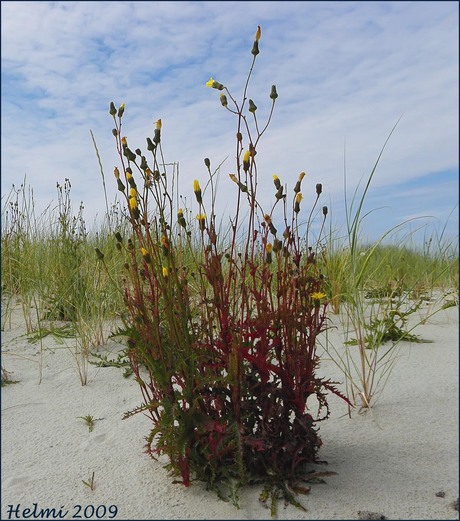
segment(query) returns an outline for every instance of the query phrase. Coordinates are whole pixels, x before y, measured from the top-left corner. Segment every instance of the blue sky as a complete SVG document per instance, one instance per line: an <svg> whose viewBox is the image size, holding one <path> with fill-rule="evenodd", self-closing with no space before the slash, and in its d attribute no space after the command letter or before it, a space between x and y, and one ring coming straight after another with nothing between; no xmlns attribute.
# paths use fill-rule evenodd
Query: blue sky
<svg viewBox="0 0 460 521"><path fill-rule="evenodd" d="M458 237L459 2L1 2L2 56L2 197L26 178L33 189L38 212L57 199L56 184L71 180L75 212L82 200L89 228L97 215L103 215L105 206L99 167L90 136L91 128L97 141L107 181L109 201L118 196L112 173L118 163L108 108L110 102L125 103L124 132L131 147L145 149L145 136L152 136L154 121L163 119L162 142L167 161L180 163L180 192L189 196L194 178L206 181L203 159L208 156L215 167L228 156L221 170L219 205L223 212L231 207L234 187L227 175L235 170L234 150L235 118L220 105L218 91L204 87L210 75L222 83L239 99L252 56L250 52L257 24L262 27L261 50L248 94L258 107L260 121L268 109L270 86L276 84L279 95L271 125L258 150L261 203L268 205L274 200L273 173L292 189L301 170L308 174L303 183L305 212L314 197L316 183L323 183L322 204L330 205L334 228L340 229L344 222L344 163L350 199L357 184L368 176L392 127L402 117L388 144L371 185L365 209L373 211L364 222L364 236L373 239L404 220L423 217L411 224L411 230L426 225L418 237L441 231L448 219L447 235Z"/></svg>

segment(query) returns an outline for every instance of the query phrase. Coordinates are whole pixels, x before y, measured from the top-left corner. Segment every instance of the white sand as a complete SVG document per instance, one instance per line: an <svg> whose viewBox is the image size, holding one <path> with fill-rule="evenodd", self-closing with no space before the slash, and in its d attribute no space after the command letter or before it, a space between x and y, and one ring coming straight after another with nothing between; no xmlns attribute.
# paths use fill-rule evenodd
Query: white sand
<svg viewBox="0 0 460 521"><path fill-rule="evenodd" d="M26 508L61 510L64 520L79 512L77 505L94 507L115 505L118 509L117 520L152 519L270 519L270 512L258 502L258 487L241 491L240 510L220 500L199 483L187 488L173 483L163 466L167 460L154 461L143 453L144 439L151 427L150 419L140 414L123 421L122 415L142 402L141 391L132 378L124 380L121 369L89 367L89 384L82 387L76 371L76 364L69 350L50 336L44 339L42 383L38 385L40 352L39 344L28 344L20 311L14 310L11 327L2 333L2 360L12 379L20 382L2 388L2 482L1 519L23 519L21 512ZM348 418L345 403L331 396L332 417L320 425L320 434L324 444L319 455L337 475L327 478L327 484L313 485L311 494L297 498L308 509L306 513L292 506L278 505L278 519L359 519L359 510L381 513L388 519L458 519L458 513L451 505L458 497L458 307L442 311L426 324L418 326L414 333L436 342L419 344L401 343L400 355L388 384L372 412ZM343 381L343 376L331 362L325 361L321 367L321 373ZM96 422L92 433L79 417L88 415L102 419ZM81 482L90 478L94 471L95 488L93 492ZM331 334L337 343L342 338L339 330ZM107 348L115 351L121 347L110 341ZM19 517L8 511L10 505L19 512ZM446 497L435 496L442 490Z"/></svg>

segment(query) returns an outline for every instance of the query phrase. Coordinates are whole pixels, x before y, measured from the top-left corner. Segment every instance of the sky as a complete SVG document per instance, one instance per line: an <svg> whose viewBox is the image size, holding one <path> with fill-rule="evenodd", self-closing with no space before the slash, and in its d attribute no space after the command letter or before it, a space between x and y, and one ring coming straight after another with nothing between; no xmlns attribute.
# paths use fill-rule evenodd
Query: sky
<svg viewBox="0 0 460 521"><path fill-rule="evenodd" d="M97 227L106 210L100 169L90 133L95 137L105 175L108 199L114 202L118 196L112 169L119 165L108 104L126 105L122 128L131 148L146 151L146 136L152 137L155 121L162 119L162 145L167 163L179 163L179 191L193 207L192 181L197 178L204 185L208 176L203 160L209 157L212 169L221 163L217 202L224 217L233 213L236 187L227 175L235 171L236 117L221 106L218 91L205 86L211 76L224 85L240 101L252 57L251 51L257 25L261 26L260 48L247 95L256 102L259 125L263 126L270 108L270 87L275 83L279 95L271 122L258 147L259 202L268 209L274 201L273 173L291 192L300 172L304 171L302 211L307 215L315 198L315 183L323 184L320 204L329 206L330 227L338 234L346 233L346 212L356 192L354 209L384 144L396 125L381 157L364 202L362 228L363 240L375 240L403 222L395 241L404 236L423 243L428 237L458 239L459 119L459 2L129 2L27 2L1 1L1 173L2 209L13 184L18 188L24 181L33 191L37 214L57 202L56 184L69 178L75 214L83 201L86 226Z"/></svg>

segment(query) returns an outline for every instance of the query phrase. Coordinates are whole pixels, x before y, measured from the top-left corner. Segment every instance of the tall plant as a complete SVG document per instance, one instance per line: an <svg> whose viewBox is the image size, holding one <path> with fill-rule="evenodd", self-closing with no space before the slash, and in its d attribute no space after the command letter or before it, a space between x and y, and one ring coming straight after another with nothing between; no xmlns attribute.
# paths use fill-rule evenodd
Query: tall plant
<svg viewBox="0 0 460 521"><path fill-rule="evenodd" d="M204 189L198 179L192 183L198 209L195 220L191 211L176 207L174 192L176 172L167 171L161 143L161 120L156 121L153 138L147 137L148 158L140 149L132 150L123 134L122 125L125 106L110 105L121 169L115 168L115 178L126 203L127 215L132 231L127 240L117 233L118 249L126 256L124 290L127 313L125 332L128 336L129 357L145 403L127 415L142 411L151 417L153 425L146 448L151 455L166 454L169 459L168 467L186 486L194 479L202 480L222 496L229 494L236 501L238 487L248 483L265 483L262 500L271 496L273 507L280 495L297 505L291 489L302 479L308 479L308 464L318 462L318 450L321 445L317 424L329 416L327 391L339 394L333 382L316 376L319 359L316 349L316 337L325 327L327 304L323 290L323 279L315 260L317 243L308 244L308 233L311 222L303 230L300 218L302 196L301 187L305 174L301 173L290 197L278 176L273 176L274 202L267 211L257 197L260 176L257 165L259 143L270 123L278 94L275 84L270 90L271 107L265 123L260 123L254 101L248 98L249 84L258 54L261 31L259 26L251 49L252 59L240 103L235 99L228 88L212 78L205 85L220 92L221 105L236 118L236 161L234 173L228 175L235 189L236 206L227 229L218 226L216 211L216 177L220 168L213 171L209 158L204 160L208 180ZM322 186L317 183L315 206L319 203ZM322 225L328 212L325 206L322 213Z"/></svg>

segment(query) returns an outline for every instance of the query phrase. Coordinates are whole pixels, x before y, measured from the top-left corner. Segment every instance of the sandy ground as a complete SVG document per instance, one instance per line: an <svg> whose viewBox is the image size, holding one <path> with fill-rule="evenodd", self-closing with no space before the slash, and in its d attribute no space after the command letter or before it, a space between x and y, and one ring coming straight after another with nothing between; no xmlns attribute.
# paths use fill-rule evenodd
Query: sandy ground
<svg viewBox="0 0 460 521"><path fill-rule="evenodd" d="M73 339L60 343L50 335L45 338L41 353L39 344L28 343L20 310L14 310L11 322L2 334L2 363L18 383L2 387L1 416L1 474L2 480L1 519L111 519L124 520L147 519L270 519L270 511L258 502L259 489L255 487L242 491L239 509L220 500L199 482L188 488L173 483L163 466L167 460L155 461L144 454L144 438L152 428L149 419L141 414L122 421L123 414L141 403L140 389L132 378L124 379L120 368L89 366L89 384L81 386L72 352ZM382 515L389 519L459 519L453 504L458 498L458 408L458 306L442 311L413 332L434 343L401 343L396 363L387 385L372 412L348 416L346 404L334 397L330 398L332 417L319 425L323 444L319 455L337 475L327 478L327 483L313 485L311 494L297 497L307 511L279 504L278 519L380 519ZM332 361L324 360L321 373L343 382L343 375ZM343 336L340 327L331 331L330 340L340 346ZM79 415L97 418L92 433ZM113 355L122 347L110 340L106 347ZM94 473L95 490L83 485ZM38 383L40 358L42 362L42 382Z"/></svg>

